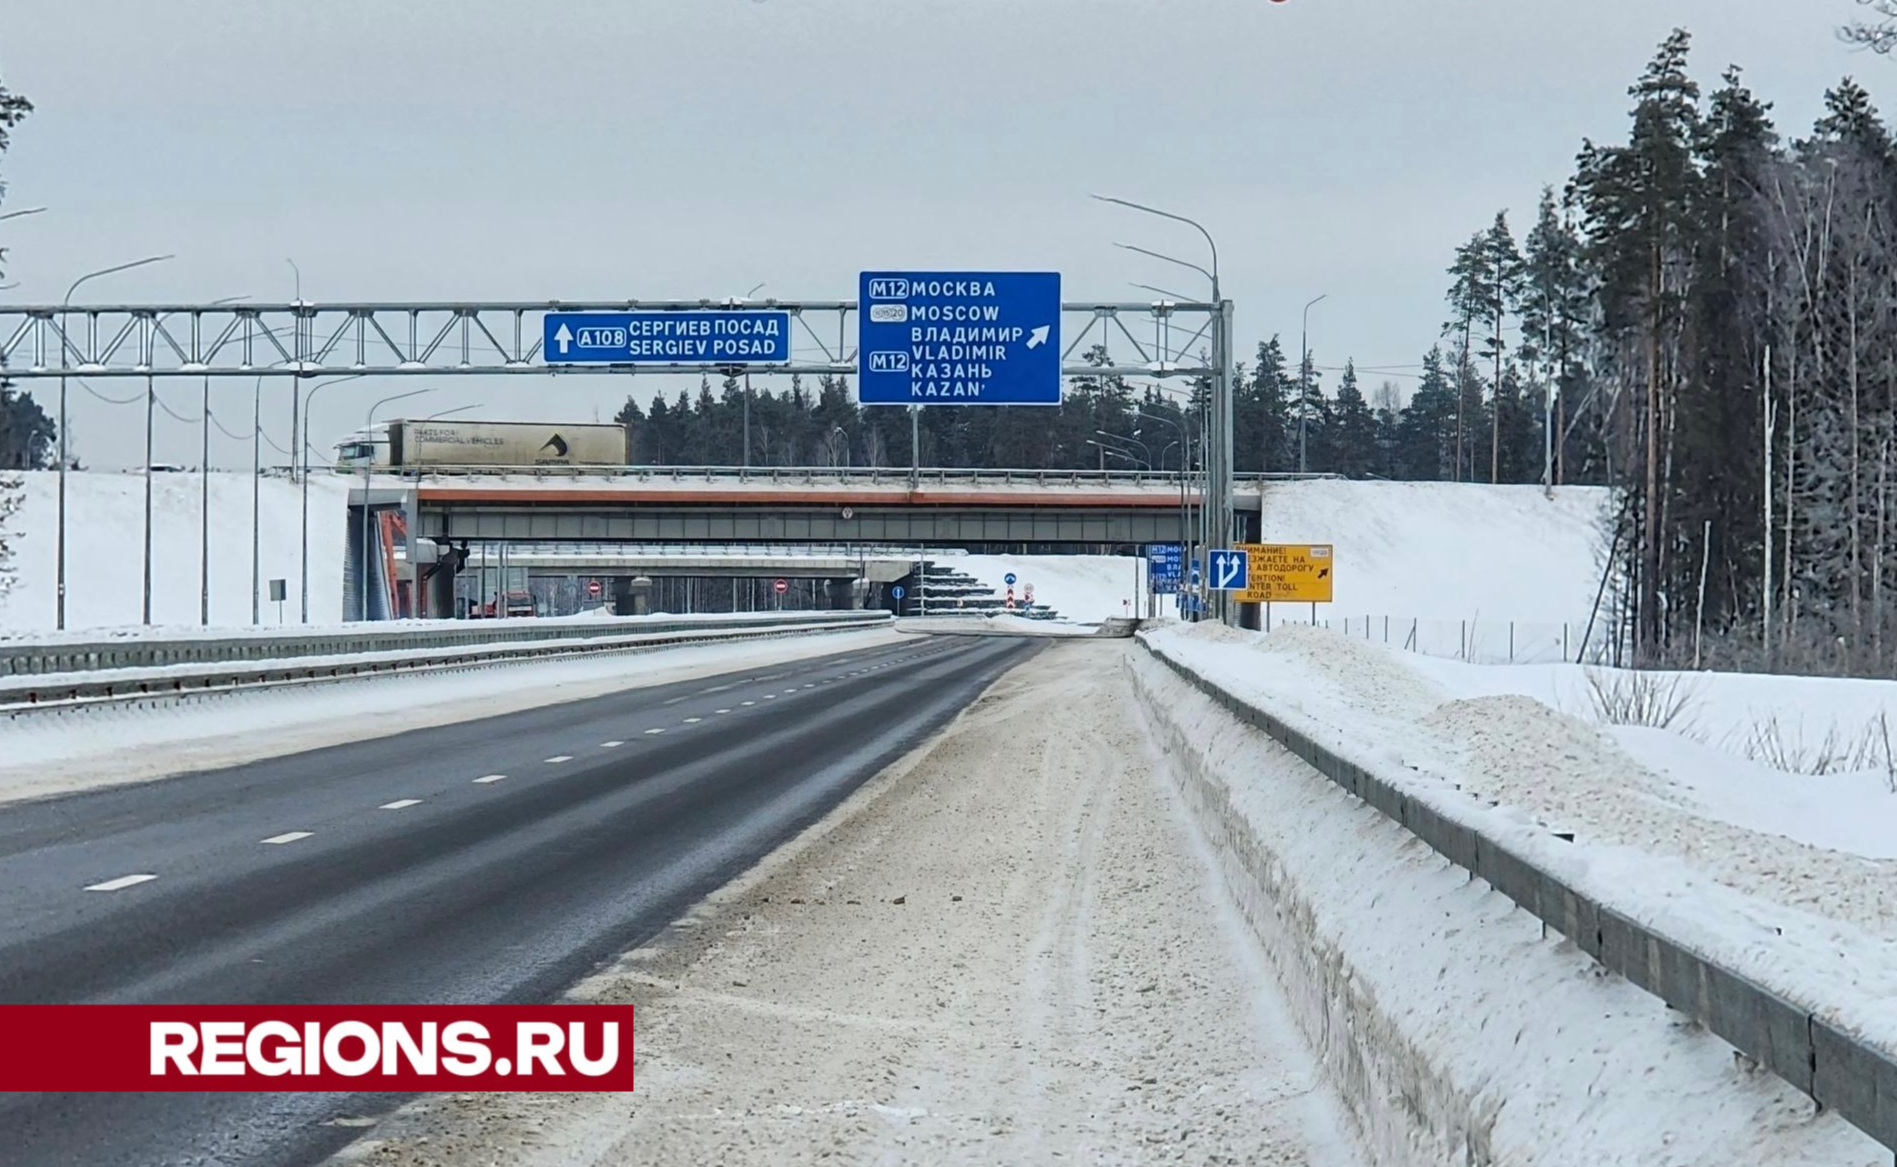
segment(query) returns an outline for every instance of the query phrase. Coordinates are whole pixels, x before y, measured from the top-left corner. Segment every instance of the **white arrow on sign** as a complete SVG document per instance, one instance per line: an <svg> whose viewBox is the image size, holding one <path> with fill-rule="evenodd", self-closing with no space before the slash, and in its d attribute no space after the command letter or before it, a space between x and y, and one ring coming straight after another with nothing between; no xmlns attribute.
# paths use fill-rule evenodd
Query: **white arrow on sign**
<svg viewBox="0 0 1897 1167"><path fill-rule="evenodd" d="M561 354L565 355L574 336L564 322L558 329L555 336Z"/></svg>
<svg viewBox="0 0 1897 1167"><path fill-rule="evenodd" d="M1214 552L1212 562L1215 579L1214 588L1221 590L1233 590L1241 576L1245 572L1246 562L1238 553L1226 552Z"/></svg>
<svg viewBox="0 0 1897 1167"><path fill-rule="evenodd" d="M1052 326L1039 326L1032 330L1026 345L1029 350L1047 342Z"/></svg>

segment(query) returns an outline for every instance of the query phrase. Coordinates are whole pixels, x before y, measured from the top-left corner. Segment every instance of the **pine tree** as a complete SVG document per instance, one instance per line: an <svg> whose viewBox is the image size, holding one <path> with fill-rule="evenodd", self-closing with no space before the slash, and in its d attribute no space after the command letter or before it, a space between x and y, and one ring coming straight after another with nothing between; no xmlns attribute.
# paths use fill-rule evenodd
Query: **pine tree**
<svg viewBox="0 0 1897 1167"><path fill-rule="evenodd" d="M1515 242L1504 211L1498 213L1485 241L1487 255L1486 264L1490 282L1484 290L1483 308L1489 327L1482 355L1492 362L1494 371L1492 384L1499 389L1503 379L1503 362L1506 351L1504 328L1510 314L1518 310L1524 283L1524 261ZM1499 426L1503 411L1498 407L1492 411L1491 425L1490 478L1492 483L1501 481L1502 444Z"/></svg>
<svg viewBox="0 0 1897 1167"><path fill-rule="evenodd" d="M1591 297L1581 265L1581 241L1564 219L1552 188L1544 188L1535 225L1527 240L1521 299L1522 325L1521 359L1532 369L1538 369L1545 409L1543 423L1551 435L1541 481L1550 486L1563 482L1567 406L1579 381L1587 317Z"/></svg>
<svg viewBox="0 0 1897 1167"><path fill-rule="evenodd" d="M1625 420L1621 466L1638 466L1622 480L1639 504L1627 510L1636 519L1637 589L1634 608L1636 662L1652 661L1665 650L1666 614L1662 608L1664 500L1665 420L1672 415L1678 386L1683 293L1690 269L1699 183L1694 148L1701 135L1699 88L1686 72L1690 35L1675 29L1629 94L1635 99L1629 145L1622 147L1583 146L1576 186L1586 219L1589 257L1598 273L1604 329L1619 349L1612 359L1624 382L1640 386L1640 411Z"/></svg>
<svg viewBox="0 0 1897 1167"><path fill-rule="evenodd" d="M1464 454L1473 419L1467 416L1473 372L1473 336L1477 324L1486 319L1490 290L1498 282L1490 264L1492 254L1487 233L1478 233L1456 251L1455 261L1449 269L1452 281L1446 297L1453 315L1443 326L1442 335L1456 342L1456 378L1459 390L1456 396L1454 452L1451 479L1462 482L1466 466L1473 464ZM1479 402L1479 390L1474 399Z"/></svg>
<svg viewBox="0 0 1897 1167"><path fill-rule="evenodd" d="M1376 473L1379 458L1377 420L1361 391L1353 361L1347 361L1335 399L1330 439L1331 469L1352 479L1364 479Z"/></svg>
<svg viewBox="0 0 1897 1167"><path fill-rule="evenodd" d="M1235 441L1234 462L1236 470L1243 472L1281 472L1296 468L1296 456L1293 444L1291 401L1293 388L1287 375L1286 358L1279 338L1274 335L1269 341L1259 344L1250 377L1240 379L1234 419Z"/></svg>
<svg viewBox="0 0 1897 1167"><path fill-rule="evenodd" d="M1417 389L1402 412L1397 426L1395 460L1401 478L1418 481L1439 481L1452 477L1456 448L1457 395L1452 376L1444 369L1441 348L1434 348L1424 357L1423 374Z"/></svg>

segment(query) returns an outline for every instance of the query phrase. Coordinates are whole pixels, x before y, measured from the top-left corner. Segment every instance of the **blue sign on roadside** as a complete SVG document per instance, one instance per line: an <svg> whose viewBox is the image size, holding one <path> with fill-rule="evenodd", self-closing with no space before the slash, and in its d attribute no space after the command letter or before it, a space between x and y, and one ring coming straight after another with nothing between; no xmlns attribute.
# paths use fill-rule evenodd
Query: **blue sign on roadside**
<svg viewBox="0 0 1897 1167"><path fill-rule="evenodd" d="M859 282L859 398L864 405L1060 405L1061 398L1060 274L1052 273L863 272Z"/></svg>
<svg viewBox="0 0 1897 1167"><path fill-rule="evenodd" d="M1017 576L1014 572L1009 572L1004 575L1004 584L1012 586L1017 582Z"/></svg>
<svg viewBox="0 0 1897 1167"><path fill-rule="evenodd" d="M1211 550L1208 554L1208 567L1212 580L1211 587L1216 590L1245 590L1248 586L1249 555L1244 550Z"/></svg>
<svg viewBox="0 0 1897 1167"><path fill-rule="evenodd" d="M899 601L905 597L906 589L901 585L893 585L890 590L892 598Z"/></svg>
<svg viewBox="0 0 1897 1167"><path fill-rule="evenodd" d="M621 364L677 364L732 365L789 363L791 356L791 315L783 310L698 310L609 312L548 312L544 319L543 360L548 364L608 363Z"/></svg>
<svg viewBox="0 0 1897 1167"><path fill-rule="evenodd" d="M1182 545L1175 543L1148 544L1147 551L1149 576L1154 594L1173 594L1179 591L1184 576L1184 558Z"/></svg>

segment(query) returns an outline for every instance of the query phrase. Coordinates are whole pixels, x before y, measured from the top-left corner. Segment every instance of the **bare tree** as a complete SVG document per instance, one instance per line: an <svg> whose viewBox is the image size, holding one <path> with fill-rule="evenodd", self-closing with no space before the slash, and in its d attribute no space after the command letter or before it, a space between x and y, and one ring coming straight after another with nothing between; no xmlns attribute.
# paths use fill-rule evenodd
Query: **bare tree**
<svg viewBox="0 0 1897 1167"><path fill-rule="evenodd" d="M1847 42L1864 47L1881 54L1888 54L1897 48L1897 0L1856 0L1876 15L1876 19L1854 21L1840 30L1840 37Z"/></svg>

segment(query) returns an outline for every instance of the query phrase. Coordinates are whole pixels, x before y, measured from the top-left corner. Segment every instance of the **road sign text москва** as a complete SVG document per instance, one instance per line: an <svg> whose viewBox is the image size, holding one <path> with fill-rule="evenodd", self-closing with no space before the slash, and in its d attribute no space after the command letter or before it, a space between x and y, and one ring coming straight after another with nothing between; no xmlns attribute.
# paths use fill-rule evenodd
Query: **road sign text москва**
<svg viewBox="0 0 1897 1167"><path fill-rule="evenodd" d="M695 364L716 365L783 364L791 361L791 315L785 311L704 310L607 312L548 312L544 319L543 360L548 364Z"/></svg>
<svg viewBox="0 0 1897 1167"><path fill-rule="evenodd" d="M1238 599L1247 603L1272 602L1332 602L1334 577L1333 545L1292 544L1243 544L1239 547L1246 552L1249 560L1247 586Z"/></svg>
<svg viewBox="0 0 1897 1167"><path fill-rule="evenodd" d="M1058 273L863 272L859 281L859 398L864 405L1059 405L1061 399L1060 278Z"/></svg>

